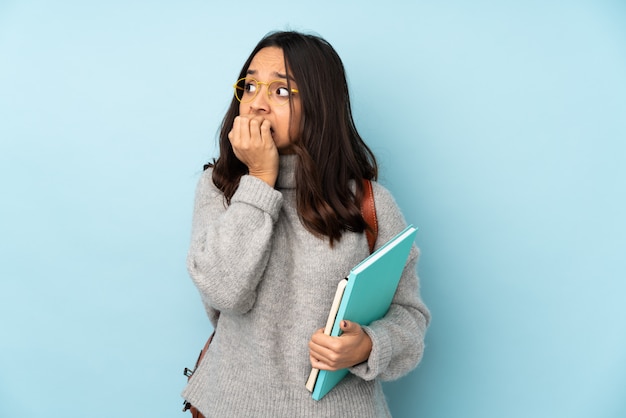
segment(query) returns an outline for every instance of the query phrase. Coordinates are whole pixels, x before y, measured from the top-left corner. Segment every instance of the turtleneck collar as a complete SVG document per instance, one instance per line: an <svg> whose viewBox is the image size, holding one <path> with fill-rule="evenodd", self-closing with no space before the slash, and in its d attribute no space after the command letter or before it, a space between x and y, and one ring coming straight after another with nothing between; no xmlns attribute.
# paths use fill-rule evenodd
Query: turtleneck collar
<svg viewBox="0 0 626 418"><path fill-rule="evenodd" d="M290 154L288 155L280 155L279 160L279 170L278 177L276 183L276 188L281 189L295 189L296 185L295 174L298 156L294 154Z"/></svg>

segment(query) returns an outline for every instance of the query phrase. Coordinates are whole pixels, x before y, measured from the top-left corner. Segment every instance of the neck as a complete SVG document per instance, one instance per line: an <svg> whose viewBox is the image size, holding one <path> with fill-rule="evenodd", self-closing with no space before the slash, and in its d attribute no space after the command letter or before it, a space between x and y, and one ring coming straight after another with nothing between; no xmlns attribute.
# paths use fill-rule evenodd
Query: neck
<svg viewBox="0 0 626 418"><path fill-rule="evenodd" d="M297 155L293 154L280 154L280 164L278 176L276 183L276 187L286 189L295 188L295 175L298 159Z"/></svg>

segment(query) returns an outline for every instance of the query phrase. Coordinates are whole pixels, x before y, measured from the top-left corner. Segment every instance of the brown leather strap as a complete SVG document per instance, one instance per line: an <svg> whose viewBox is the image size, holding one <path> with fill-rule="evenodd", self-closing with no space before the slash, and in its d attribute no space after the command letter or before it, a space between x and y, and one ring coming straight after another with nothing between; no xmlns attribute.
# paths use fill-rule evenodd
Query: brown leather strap
<svg viewBox="0 0 626 418"><path fill-rule="evenodd" d="M378 233L378 228L375 204L374 201L372 185L371 181L367 179L363 179L364 193L363 200L361 206L361 212L364 219L367 224L366 234L370 251L371 254L373 252Z"/></svg>
<svg viewBox="0 0 626 418"><path fill-rule="evenodd" d="M184 373L189 379L190 379L204 357L212 341L215 332L214 330L208 339L200 353L193 370L194 371L189 371L186 367ZM193 418L205 418L203 414L201 414L190 402L186 401L184 403L183 412L189 410Z"/></svg>

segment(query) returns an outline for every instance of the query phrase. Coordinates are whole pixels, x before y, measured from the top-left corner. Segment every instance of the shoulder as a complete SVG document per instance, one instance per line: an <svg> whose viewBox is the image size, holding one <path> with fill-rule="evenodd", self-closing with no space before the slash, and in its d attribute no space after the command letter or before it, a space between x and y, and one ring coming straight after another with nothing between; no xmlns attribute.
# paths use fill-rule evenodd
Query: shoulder
<svg viewBox="0 0 626 418"><path fill-rule="evenodd" d="M201 187L210 189L214 190L218 190L213 181L213 167L207 167L207 168L203 170L199 177L198 184L199 188L201 185Z"/></svg>
<svg viewBox="0 0 626 418"><path fill-rule="evenodd" d="M206 181L208 180L212 182L213 167L209 166L202 171L202 172L200 176L200 181Z"/></svg>
<svg viewBox="0 0 626 418"><path fill-rule="evenodd" d="M208 169L203 170L198 179L196 187L196 199L205 199L212 196L223 195L213 182L212 176L213 172L213 167L206 168Z"/></svg>
<svg viewBox="0 0 626 418"><path fill-rule="evenodd" d="M377 212L399 211L400 210L394 197L390 190L381 184L375 181L372 181L372 187L374 198L374 200Z"/></svg>
<svg viewBox="0 0 626 418"><path fill-rule="evenodd" d="M391 191L384 186L380 183L372 180L372 189L374 194L374 198L376 203L380 202L385 205L397 205Z"/></svg>

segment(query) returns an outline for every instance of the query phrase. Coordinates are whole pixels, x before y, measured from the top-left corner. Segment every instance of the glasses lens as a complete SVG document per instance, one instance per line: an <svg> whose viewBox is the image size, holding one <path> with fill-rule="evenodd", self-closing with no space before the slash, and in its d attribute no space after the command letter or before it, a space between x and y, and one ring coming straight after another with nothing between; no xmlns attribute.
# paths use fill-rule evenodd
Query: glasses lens
<svg viewBox="0 0 626 418"><path fill-rule="evenodd" d="M256 80L252 79L245 79L245 78L237 81L234 87L234 92L237 99L241 102L248 102L253 100L256 95L258 90L258 86Z"/></svg>
<svg viewBox="0 0 626 418"><path fill-rule="evenodd" d="M261 85L266 83L260 83L251 78L241 78L234 86L234 92L236 99L243 103L247 103L253 101L258 93ZM267 84L267 93L270 100L274 103L281 105L288 103L292 94L295 90L290 90L287 85L286 81L277 80Z"/></svg>
<svg viewBox="0 0 626 418"><path fill-rule="evenodd" d="M280 105L285 104L289 101L291 95L288 87L286 82L278 80L271 83L268 87L270 98L272 101Z"/></svg>

